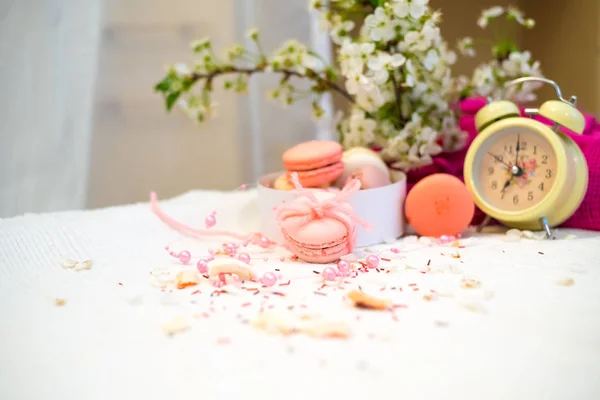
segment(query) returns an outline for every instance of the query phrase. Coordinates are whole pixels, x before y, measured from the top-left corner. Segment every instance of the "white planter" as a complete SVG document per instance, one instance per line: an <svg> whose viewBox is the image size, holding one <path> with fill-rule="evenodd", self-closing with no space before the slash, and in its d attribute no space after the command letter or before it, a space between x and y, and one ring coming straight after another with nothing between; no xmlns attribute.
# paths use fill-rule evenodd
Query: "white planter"
<svg viewBox="0 0 600 400"><path fill-rule="evenodd" d="M348 201L358 217L372 225L372 231L368 231L357 225L357 247L364 247L383 243L397 238L403 235L405 231L404 204L406 193L406 176L391 185L373 189L361 190L350 197ZM297 194L293 191L286 191L276 190L268 187L282 172L266 175L258 180L258 201L260 213L261 233L279 244L283 244L283 237L275 218L273 208L280 205L282 201L290 202L296 198Z"/></svg>

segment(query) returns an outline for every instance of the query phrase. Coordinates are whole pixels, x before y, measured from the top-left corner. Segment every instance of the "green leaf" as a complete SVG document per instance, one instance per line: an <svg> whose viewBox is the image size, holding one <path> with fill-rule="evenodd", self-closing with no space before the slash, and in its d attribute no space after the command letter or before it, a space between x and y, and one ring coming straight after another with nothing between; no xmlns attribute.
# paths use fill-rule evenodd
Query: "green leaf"
<svg viewBox="0 0 600 400"><path fill-rule="evenodd" d="M168 76L167 76L155 86L155 91L162 92L166 92L170 89L171 85L171 78Z"/></svg>
<svg viewBox="0 0 600 400"><path fill-rule="evenodd" d="M181 92L171 92L166 98L166 106L168 111L170 111L174 105L179 96L180 96Z"/></svg>
<svg viewBox="0 0 600 400"><path fill-rule="evenodd" d="M181 79L182 91L187 92L192 86L195 82L194 80L188 77L185 77Z"/></svg>
<svg viewBox="0 0 600 400"><path fill-rule="evenodd" d="M517 51L519 51L518 47L513 41L507 40L508 41L503 41L494 46L492 49L493 56L498 59L507 59L510 53Z"/></svg>

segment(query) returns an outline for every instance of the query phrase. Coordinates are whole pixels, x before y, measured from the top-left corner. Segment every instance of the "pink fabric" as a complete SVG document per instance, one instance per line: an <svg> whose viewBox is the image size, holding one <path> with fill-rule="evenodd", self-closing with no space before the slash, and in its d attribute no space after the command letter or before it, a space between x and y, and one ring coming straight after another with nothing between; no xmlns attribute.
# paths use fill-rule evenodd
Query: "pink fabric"
<svg viewBox="0 0 600 400"><path fill-rule="evenodd" d="M588 114L584 114L586 125L582 135L575 134L567 129L560 129L579 145L586 158L589 170L589 187L583 202L577 211L561 226L581 229L600 230L600 125L594 116ZM463 179L463 165L467 150L477 134L475 126L475 114L487 103L485 98L476 97L463 100L459 106L461 116L459 122L459 127L469 134L466 147L457 152L441 154L433 159L433 164L416 170L411 171L407 174L409 191L419 180L433 173L447 173ZM483 220L484 214L477 209L472 224L478 224ZM534 118L542 123L552 126L552 122L540 116ZM523 107L520 112L525 116Z"/></svg>
<svg viewBox="0 0 600 400"><path fill-rule="evenodd" d="M354 194L360 189L361 184L359 180L353 179L348 182L341 191L329 198L323 201L319 201L315 195L313 190L309 189L303 188L298 179L298 175L295 171L291 176L292 183L295 185L297 191L308 200L303 202L295 201L278 207L276 213L276 218L280 224L289 217L306 217L306 222L320 218L331 218L337 220L343 224L346 228L348 240L348 253L352 252L354 247L356 231L354 223L358 223L367 229L371 229L371 226L354 214L352 208L348 206L347 199Z"/></svg>

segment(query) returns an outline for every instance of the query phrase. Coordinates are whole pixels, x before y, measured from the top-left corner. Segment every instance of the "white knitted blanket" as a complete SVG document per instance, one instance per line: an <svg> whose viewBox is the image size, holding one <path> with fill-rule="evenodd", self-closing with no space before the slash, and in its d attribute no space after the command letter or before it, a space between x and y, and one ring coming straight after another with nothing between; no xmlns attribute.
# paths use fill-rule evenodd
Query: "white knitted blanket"
<svg viewBox="0 0 600 400"><path fill-rule="evenodd" d="M80 400L107 399L400 399L599 399L600 391L600 234L578 231L559 231L557 241L542 241L524 238L511 241L502 233L475 236L461 242L461 247L434 245L409 236L395 244L400 253L382 252L381 272L361 273L358 278L323 287L319 273L324 266L278 261L288 253L273 254L250 248L257 273L279 269L282 286L255 291L240 289L218 295L208 282L182 290L155 287L150 276L158 270L175 272L195 265L182 266L163 249L169 243L175 251L188 249L196 261L214 242L186 239L160 223L146 203L98 210L23 216L0 221L0 399ZM219 226L232 229L257 229L255 192L229 193L197 191L160 203L166 212L192 226L202 226L205 215L216 208ZM343 298L348 290L358 288L396 304L394 312L355 309ZM295 334L268 333L252 325L259 315L268 316L267 323L283 329L292 326L301 331ZM346 339L316 338L304 333L330 329L332 323L351 336ZM166 335L160 327L179 316L189 329L173 336ZM91 260L91 269L79 270L64 268L64 259Z"/></svg>

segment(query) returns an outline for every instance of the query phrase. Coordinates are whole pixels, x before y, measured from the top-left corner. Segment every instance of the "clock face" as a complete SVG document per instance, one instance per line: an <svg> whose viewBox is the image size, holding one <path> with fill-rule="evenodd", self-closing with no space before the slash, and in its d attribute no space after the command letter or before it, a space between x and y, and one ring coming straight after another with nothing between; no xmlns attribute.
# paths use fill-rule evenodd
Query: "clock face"
<svg viewBox="0 0 600 400"><path fill-rule="evenodd" d="M522 211L539 203L550 191L556 181L557 163L556 154L548 141L540 134L533 130L523 127L511 127L497 132L489 137L479 148L475 163L475 180L479 193L488 204L499 209L507 211Z"/></svg>

